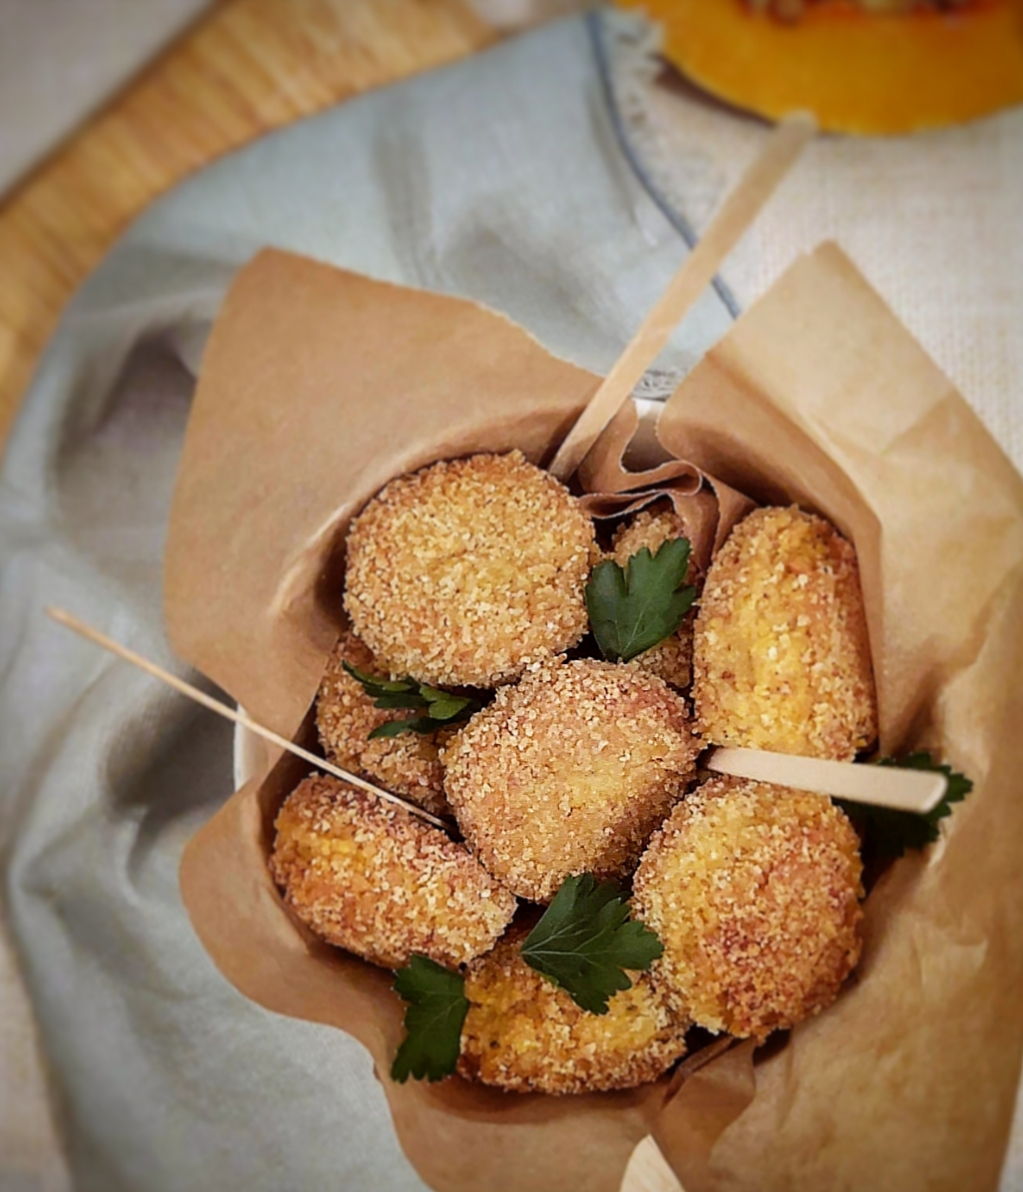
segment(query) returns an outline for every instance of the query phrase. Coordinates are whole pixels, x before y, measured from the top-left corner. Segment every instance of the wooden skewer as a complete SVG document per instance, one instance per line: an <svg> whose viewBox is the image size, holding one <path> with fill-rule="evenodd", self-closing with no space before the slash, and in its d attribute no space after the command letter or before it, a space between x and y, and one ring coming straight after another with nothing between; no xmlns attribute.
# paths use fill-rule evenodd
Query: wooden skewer
<svg viewBox="0 0 1023 1192"><path fill-rule="evenodd" d="M863 765L742 748L715 748L702 762L700 766L715 772L817 793L856 802L923 814L932 810L943 798L948 787L945 774L894 767Z"/></svg>
<svg viewBox="0 0 1023 1192"><path fill-rule="evenodd" d="M716 748L700 762L703 767L715 772L796 788L862 803L890 807L922 814L932 810L945 794L947 783L943 774L890 767L873 767L742 748ZM53 620L147 673L211 711L235 723L335 777L397 805L440 828L448 830L446 822L394 794L311 753L119 643L60 608L49 607L45 610Z"/></svg>
<svg viewBox="0 0 1023 1192"><path fill-rule="evenodd" d="M49 606L45 611L53 620L161 681L175 690L211 711L244 727L255 734L302 759L319 769L384 800L398 805L415 815L444 830L448 830L448 824L423 809L319 757L273 731L261 725L245 714L216 699L86 624L63 609Z"/></svg>
<svg viewBox="0 0 1023 1192"><path fill-rule="evenodd" d="M800 113L783 119L769 137L762 152L723 203L711 223L591 399L559 449L549 469L556 478L567 481L667 343L676 326L709 285L723 262L764 206L817 129L812 116Z"/></svg>

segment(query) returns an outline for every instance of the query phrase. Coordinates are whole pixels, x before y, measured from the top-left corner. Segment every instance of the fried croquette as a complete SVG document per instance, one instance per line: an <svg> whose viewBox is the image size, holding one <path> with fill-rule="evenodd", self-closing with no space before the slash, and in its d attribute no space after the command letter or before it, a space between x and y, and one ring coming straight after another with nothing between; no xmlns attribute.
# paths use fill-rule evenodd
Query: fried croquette
<svg viewBox="0 0 1023 1192"><path fill-rule="evenodd" d="M392 677L408 675L435 685L490 687L517 678L528 665L556 655L580 641L588 626L584 590L594 549L594 525L567 489L515 451L505 455L482 455L438 464L390 482L353 523L349 534L345 606L357 632Z"/></svg>
<svg viewBox="0 0 1023 1192"><path fill-rule="evenodd" d="M685 536L684 524L673 509L658 512L644 510L616 531L612 544L611 558L624 569L630 558L646 546L654 555L666 541ZM690 610L675 633L632 660L632 665L656 675L678 689L687 687L691 680L692 640L695 610ZM692 584L696 582L694 566L691 562L685 582Z"/></svg>
<svg viewBox="0 0 1023 1192"><path fill-rule="evenodd" d="M488 950L510 921L516 905L513 895L499 885L465 847L408 812L328 776L309 776L285 801L276 819L276 837L270 862L271 873L296 915L323 939L383 967L396 969L406 964L413 953L420 953L447 967L459 966Z"/></svg>
<svg viewBox="0 0 1023 1192"><path fill-rule="evenodd" d="M636 916L657 933L666 951L650 970L655 984L679 1011L709 1030L762 1039L775 1029L786 1029L829 1005L859 958L862 885L858 838L845 814L825 796L744 780L717 777L691 792L654 836L636 871L632 904Z"/></svg>
<svg viewBox="0 0 1023 1192"><path fill-rule="evenodd" d="M735 527L709 568L695 625L693 696L698 726L709 742L849 761L876 738L877 715L866 622L854 549L825 520L793 507L756 509Z"/></svg>
<svg viewBox="0 0 1023 1192"><path fill-rule="evenodd" d="M569 875L590 872L601 878L621 878L630 872L649 837L694 776L698 744L691 733L685 702L658 678L627 666L588 660L543 666L514 686L500 689L492 705L475 715L441 750L447 795L463 834L490 872L520 897L546 903Z"/></svg>
<svg viewBox="0 0 1023 1192"><path fill-rule="evenodd" d="M378 725L414 716L408 709L379 709L358 681L343 669L344 661L364 673L379 674L379 669L372 654L352 632L347 631L340 639L327 665L317 698L316 715L319 737L328 758L344 769L360 773L436 815L449 817L450 809L443 793L443 771L437 745L451 734L448 730L433 735L407 731L396 737L369 740L369 735Z"/></svg>
<svg viewBox="0 0 1023 1192"><path fill-rule="evenodd" d="M581 1010L568 994L528 966L520 955L520 946L527 932L514 927L489 953L473 962L466 972L465 995L470 1004L462 1032L459 1074L509 1091L566 1094L629 1088L658 1079L685 1051L686 1021L670 1010L645 973L629 973L634 986L614 995L604 1016Z"/></svg>

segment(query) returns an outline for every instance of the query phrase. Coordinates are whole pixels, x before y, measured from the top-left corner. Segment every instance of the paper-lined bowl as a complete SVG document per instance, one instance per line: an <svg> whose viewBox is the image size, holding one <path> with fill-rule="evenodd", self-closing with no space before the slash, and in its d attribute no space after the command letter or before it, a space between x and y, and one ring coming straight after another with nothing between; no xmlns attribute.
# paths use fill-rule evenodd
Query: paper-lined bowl
<svg viewBox="0 0 1023 1192"><path fill-rule="evenodd" d="M877 1189L993 1189L1008 1136L1023 1046L1018 990L1023 981L1023 686L1023 482L954 388L837 248L826 246L795 264L690 374L663 408L657 428L661 444L691 478L710 476L765 503L797 503L829 518L857 547L870 632L885 753L928 746L976 781L934 848L895 863L866 900L864 962L835 1005L751 1064L749 1049L735 1049L694 1073L626 1093L564 1098L507 1095L454 1078L433 1086L391 1083L386 1072L401 1034L401 1013L386 973L320 944L287 915L266 868L273 816L304 767L282 758L265 782L246 784L189 843L182 862L182 894L200 939L221 971L242 993L276 1012L341 1027L372 1053L402 1146L425 1181L444 1192L562 1192L566 1187L615 1192L635 1144L650 1131L689 1192L713 1188L773 1192L859 1186L867 1160ZM338 627L325 593L339 590L340 541L348 519L390 478L441 458L518 446L533 460L547 460L598 382L591 374L552 357L519 327L468 302L396 287L272 252L243 270L212 333L186 438L165 559L167 621L175 648L261 721L287 735L309 733L308 713ZM236 755L246 768L259 762L243 740Z"/></svg>

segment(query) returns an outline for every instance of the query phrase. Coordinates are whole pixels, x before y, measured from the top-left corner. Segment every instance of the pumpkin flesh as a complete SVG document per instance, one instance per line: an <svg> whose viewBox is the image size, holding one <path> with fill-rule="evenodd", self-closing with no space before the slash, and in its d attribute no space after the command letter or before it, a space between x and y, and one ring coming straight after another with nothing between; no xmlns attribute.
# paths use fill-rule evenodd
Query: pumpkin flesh
<svg viewBox="0 0 1023 1192"><path fill-rule="evenodd" d="M947 11L925 6L897 14L869 12L848 0L809 4L797 21L783 21L765 11L756 12L743 0L619 0L624 6L641 9L664 27L663 54L695 83L725 101L775 120L794 110L811 110L824 130L864 134L898 134L964 122L1023 100L1023 17L1015 0L975 0Z"/></svg>

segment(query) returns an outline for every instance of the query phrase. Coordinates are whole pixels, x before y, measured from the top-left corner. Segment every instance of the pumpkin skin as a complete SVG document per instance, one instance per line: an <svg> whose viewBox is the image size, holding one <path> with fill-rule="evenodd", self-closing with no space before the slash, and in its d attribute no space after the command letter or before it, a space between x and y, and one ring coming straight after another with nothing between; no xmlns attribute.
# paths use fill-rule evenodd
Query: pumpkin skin
<svg viewBox="0 0 1023 1192"><path fill-rule="evenodd" d="M900 134L964 122L1023 101L1023 4L1018 0L975 0L951 13L923 7L898 15L871 14L847 0L811 5L797 23L786 23L765 13L753 13L743 0L618 0L623 6L643 10L664 28L663 54L696 84L725 101L774 120L798 109L812 111L822 129L855 134Z"/></svg>

